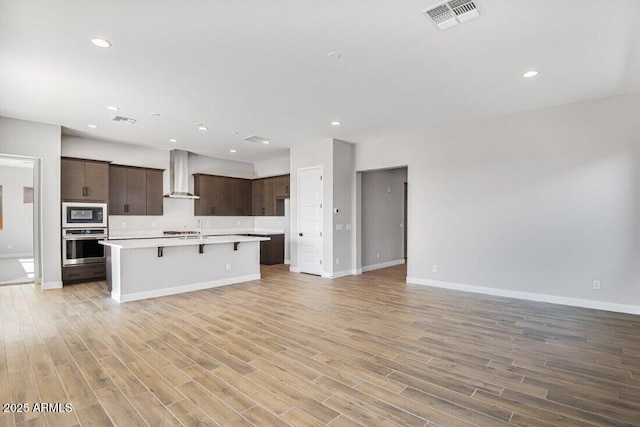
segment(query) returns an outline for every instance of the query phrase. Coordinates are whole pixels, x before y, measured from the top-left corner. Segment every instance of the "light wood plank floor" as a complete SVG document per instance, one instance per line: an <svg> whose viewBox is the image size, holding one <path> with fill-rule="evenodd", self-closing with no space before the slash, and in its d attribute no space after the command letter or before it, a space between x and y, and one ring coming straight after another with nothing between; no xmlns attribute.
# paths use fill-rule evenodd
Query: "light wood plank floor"
<svg viewBox="0 0 640 427"><path fill-rule="evenodd" d="M263 268L263 280L192 293L118 305L110 300L103 282L70 286L60 290L43 292L33 285L0 287L0 403L71 402L74 411L65 413L0 413L0 425L121 425L194 425L469 426L640 426L640 317L405 285L403 266L335 280L290 273L281 266Z"/></svg>

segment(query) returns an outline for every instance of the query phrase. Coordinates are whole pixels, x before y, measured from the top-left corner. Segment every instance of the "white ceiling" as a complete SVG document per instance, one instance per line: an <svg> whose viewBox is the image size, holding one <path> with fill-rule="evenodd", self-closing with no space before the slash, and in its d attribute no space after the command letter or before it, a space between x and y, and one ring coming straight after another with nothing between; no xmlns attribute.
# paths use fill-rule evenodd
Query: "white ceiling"
<svg viewBox="0 0 640 427"><path fill-rule="evenodd" d="M421 0L180 0L91 1L81 0L0 0L0 115L61 125L70 134L164 148L178 147L218 157L250 161L285 155L288 147L333 137L361 143L378 136L394 135L441 125L610 95L640 90L640 0L477 0L481 17L442 33L420 13L437 2ZM272 139L270 146L242 141L242 137L255 134ZM110 49L98 49L89 40L101 36L114 43ZM140 120L134 126L109 121L115 114ZM532 68L541 71L537 78L524 80L521 73ZM332 50L342 55L336 62L326 57ZM205 132L195 129L196 121L210 128ZM108 104L122 108L116 113L106 110ZM342 121L341 127L331 127L331 120ZM179 144L169 143L168 138L179 138ZM88 129L87 124L98 124L98 129Z"/></svg>

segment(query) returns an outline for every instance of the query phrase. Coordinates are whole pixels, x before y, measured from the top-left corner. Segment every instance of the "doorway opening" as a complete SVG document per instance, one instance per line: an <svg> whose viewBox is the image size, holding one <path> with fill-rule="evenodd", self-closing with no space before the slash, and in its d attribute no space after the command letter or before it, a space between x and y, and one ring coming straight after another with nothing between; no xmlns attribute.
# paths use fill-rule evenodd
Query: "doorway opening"
<svg viewBox="0 0 640 427"><path fill-rule="evenodd" d="M406 166L394 168L364 171L358 172L357 179L357 215L360 225L356 236L357 242L357 257L359 270L365 272L398 265L406 264L408 255L408 235L407 231L408 209L408 170Z"/></svg>
<svg viewBox="0 0 640 427"><path fill-rule="evenodd" d="M0 154L0 286L32 283L41 281L40 230L40 187L39 183L40 169L40 160L34 158Z"/></svg>

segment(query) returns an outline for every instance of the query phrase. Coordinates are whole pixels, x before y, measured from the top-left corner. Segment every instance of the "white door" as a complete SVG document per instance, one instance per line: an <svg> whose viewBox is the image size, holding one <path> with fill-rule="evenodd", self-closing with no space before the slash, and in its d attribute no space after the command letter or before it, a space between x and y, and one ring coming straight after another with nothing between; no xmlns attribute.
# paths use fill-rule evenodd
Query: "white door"
<svg viewBox="0 0 640 427"><path fill-rule="evenodd" d="M323 242L322 232L323 226L323 209L322 211L323 195L322 166L307 168L298 170L299 203L298 208L299 221L298 240L298 252L299 268L300 272L312 274L321 275L322 271L322 264Z"/></svg>

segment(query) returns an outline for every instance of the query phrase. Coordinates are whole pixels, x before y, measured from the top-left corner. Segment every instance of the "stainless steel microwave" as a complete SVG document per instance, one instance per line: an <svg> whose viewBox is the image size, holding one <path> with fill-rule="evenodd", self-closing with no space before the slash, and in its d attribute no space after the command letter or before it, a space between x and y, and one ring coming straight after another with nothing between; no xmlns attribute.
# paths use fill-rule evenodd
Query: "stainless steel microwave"
<svg viewBox="0 0 640 427"><path fill-rule="evenodd" d="M62 227L67 228L84 227L82 228L95 227L107 227L107 204L105 203L62 202Z"/></svg>

